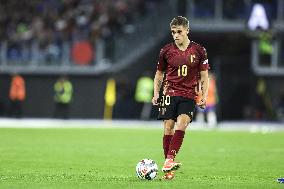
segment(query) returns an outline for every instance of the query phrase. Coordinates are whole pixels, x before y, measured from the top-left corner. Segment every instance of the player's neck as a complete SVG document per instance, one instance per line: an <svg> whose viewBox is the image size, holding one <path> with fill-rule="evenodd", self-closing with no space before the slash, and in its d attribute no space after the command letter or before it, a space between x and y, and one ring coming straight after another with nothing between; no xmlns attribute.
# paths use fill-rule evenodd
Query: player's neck
<svg viewBox="0 0 284 189"><path fill-rule="evenodd" d="M183 43L179 44L176 43L176 45L180 50L185 51L188 47L190 43L190 40L187 38Z"/></svg>

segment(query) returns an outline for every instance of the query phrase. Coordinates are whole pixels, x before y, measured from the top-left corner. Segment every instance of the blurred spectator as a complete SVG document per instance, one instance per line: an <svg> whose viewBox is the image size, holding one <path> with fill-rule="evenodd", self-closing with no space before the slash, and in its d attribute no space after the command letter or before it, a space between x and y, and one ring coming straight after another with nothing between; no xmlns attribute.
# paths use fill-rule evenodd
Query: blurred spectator
<svg viewBox="0 0 284 189"><path fill-rule="evenodd" d="M209 75L209 84L207 100L207 104L205 109L200 109L202 108L197 107L196 121L200 123L204 123L206 120L208 128L213 128L217 126L216 103L217 105L218 99L217 92L216 79L214 74L210 72Z"/></svg>
<svg viewBox="0 0 284 189"><path fill-rule="evenodd" d="M268 87L264 78L259 78L257 82L256 89L256 95L254 99L254 106L255 110L254 115L254 119L259 120L272 120L276 118L275 112L275 108L273 108L271 96L270 97L269 90L266 88Z"/></svg>
<svg viewBox="0 0 284 189"><path fill-rule="evenodd" d="M113 119L136 119L138 116L138 109L135 105L134 97L133 96L134 92L134 88L128 77L125 75L121 76L118 76L116 80L116 88L117 93L116 98L116 102L114 106L113 115Z"/></svg>
<svg viewBox="0 0 284 189"><path fill-rule="evenodd" d="M69 80L67 76L63 76L59 78L54 85L54 93L55 109L54 116L55 118L59 118L68 119L69 117L69 106L71 102L73 94L73 88L72 84Z"/></svg>
<svg viewBox="0 0 284 189"><path fill-rule="evenodd" d="M105 96L105 102L104 115L104 119L111 120L113 116L113 108L116 102L116 82L113 78L109 78L106 83Z"/></svg>
<svg viewBox="0 0 284 189"><path fill-rule="evenodd" d="M110 57L114 56L111 48L113 48L113 37L129 32L133 31L133 29L129 30L133 24L134 20L147 14L149 7L155 6L154 8L158 6L157 2L150 0L146 1L142 0L87 0L46 0L42 1L38 0L30 1L25 0L21 1L14 1L2 0L0 8L0 28L0 40L8 43L8 60L12 59L15 62L21 63L25 60L33 57L34 61L49 64L58 62L66 51L63 47L65 43L71 43L83 40L87 40L95 44L98 38L104 39L106 43L106 51L110 53Z"/></svg>
<svg viewBox="0 0 284 189"><path fill-rule="evenodd" d="M267 31L268 32L264 31L260 33L259 40L259 56L260 65L265 66L270 66L271 64L271 57L273 53L272 36L271 32Z"/></svg>
<svg viewBox="0 0 284 189"><path fill-rule="evenodd" d="M12 76L12 77L9 96L11 104L10 109L10 116L12 117L21 118L22 116L22 104L26 97L25 82L24 78L21 76L17 74L16 74Z"/></svg>
<svg viewBox="0 0 284 189"><path fill-rule="evenodd" d="M140 116L140 119L145 120L149 120L151 113L152 107L152 103L151 103L153 95L153 85L154 87L153 81L154 83L151 72L145 72L137 81L135 95L135 101L142 104L142 108Z"/></svg>

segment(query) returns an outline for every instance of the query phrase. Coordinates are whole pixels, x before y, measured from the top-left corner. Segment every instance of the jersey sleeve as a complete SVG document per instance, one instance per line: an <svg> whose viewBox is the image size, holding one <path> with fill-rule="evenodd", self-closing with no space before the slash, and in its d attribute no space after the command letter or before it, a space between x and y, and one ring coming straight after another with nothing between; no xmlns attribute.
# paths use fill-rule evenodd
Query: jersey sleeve
<svg viewBox="0 0 284 189"><path fill-rule="evenodd" d="M164 57L165 53L165 49L163 48L162 48L159 55L159 58L157 66L157 70L162 71L164 71L166 69L165 58Z"/></svg>
<svg viewBox="0 0 284 189"><path fill-rule="evenodd" d="M207 55L206 49L203 47L201 47L200 50L200 59L199 70L202 71L209 70L210 68Z"/></svg>

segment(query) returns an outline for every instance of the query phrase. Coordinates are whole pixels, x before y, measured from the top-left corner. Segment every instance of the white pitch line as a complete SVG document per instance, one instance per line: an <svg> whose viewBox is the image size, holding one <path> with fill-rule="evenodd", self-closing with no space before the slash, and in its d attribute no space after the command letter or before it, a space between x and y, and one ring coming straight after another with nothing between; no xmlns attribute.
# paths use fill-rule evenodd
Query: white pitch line
<svg viewBox="0 0 284 189"><path fill-rule="evenodd" d="M26 119L28 118L20 119L0 118L0 128L143 128L162 129L163 125L162 121L152 121L130 120L109 120L87 119L71 119L67 120L55 119ZM215 130L213 129L224 131L242 131L259 132L266 133L274 131L284 131L284 123L279 123L257 122L220 122L217 128L211 129L207 128L204 124L194 122L189 125L189 130Z"/></svg>

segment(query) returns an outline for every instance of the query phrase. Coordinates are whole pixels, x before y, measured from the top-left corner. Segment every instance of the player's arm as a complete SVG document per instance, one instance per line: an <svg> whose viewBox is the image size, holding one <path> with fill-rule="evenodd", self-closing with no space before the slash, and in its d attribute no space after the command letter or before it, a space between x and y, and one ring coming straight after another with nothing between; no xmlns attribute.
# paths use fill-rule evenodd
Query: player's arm
<svg viewBox="0 0 284 189"><path fill-rule="evenodd" d="M159 93L162 85L164 73L163 71L157 70L155 75L154 82L154 97L153 95L152 101L153 105L158 105Z"/></svg>
<svg viewBox="0 0 284 189"><path fill-rule="evenodd" d="M197 104L200 108L204 108L206 107L206 103L208 91L209 83L208 70L204 70L206 71L201 71L200 74L200 96L201 98Z"/></svg>

